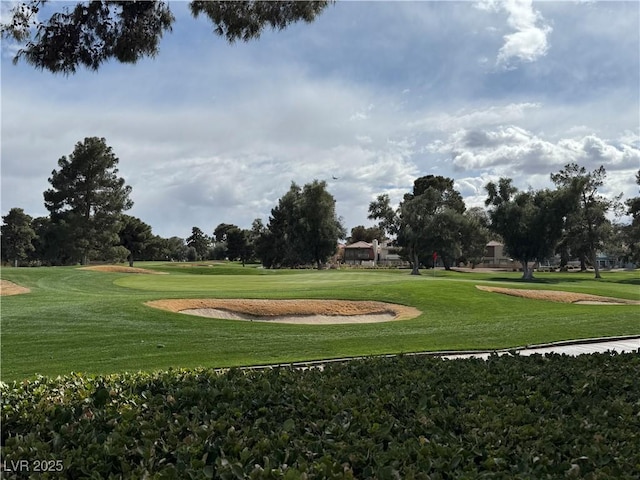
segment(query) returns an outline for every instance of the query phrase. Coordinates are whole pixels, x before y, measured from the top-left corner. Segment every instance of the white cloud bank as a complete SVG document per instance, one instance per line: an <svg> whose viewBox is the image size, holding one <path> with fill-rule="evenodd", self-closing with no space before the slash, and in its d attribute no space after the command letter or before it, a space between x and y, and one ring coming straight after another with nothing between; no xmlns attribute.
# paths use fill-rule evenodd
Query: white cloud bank
<svg viewBox="0 0 640 480"><path fill-rule="evenodd" d="M624 189L627 197L635 194L622 180L626 176L629 180L640 166L640 149L638 145L626 142L635 137L628 132L614 141L601 138L593 134L551 141L515 125L508 125L489 129L461 129L451 134L446 141L435 142L429 146L429 151L449 156L457 172L483 172L480 181L473 177L463 178L457 181L464 194L476 198L470 202L476 204L479 196L484 194L482 188L488 180L493 180L501 176L513 178L515 185L521 188L544 188L550 186L549 173L560 171L567 163L576 163L591 171L603 165L609 174L609 180L604 187L603 194L617 195Z"/></svg>
<svg viewBox="0 0 640 480"><path fill-rule="evenodd" d="M520 189L551 187L549 175L573 160L591 170L603 164L608 172L606 190L629 197L639 195L633 176L640 166L637 47L632 57L625 49L588 48L599 44L578 20L601 17L607 10L598 3L587 9L563 3L536 4L558 27L569 12L574 16L555 32L554 47L543 60L550 29L530 2L482 3L494 13L483 15L459 2L419 2L403 5L407 11L386 3L359 4L339 2L315 22L262 38L259 42L207 49L193 47L211 41L208 27L204 38L178 28L159 57L133 66L110 64L97 74L83 71L72 77L57 77L2 58L2 214L17 206L34 216L45 215L42 194L58 157L70 154L75 143L87 136L104 136L120 160L120 173L133 188L134 207L129 213L144 220L161 236L187 236L194 225L209 233L222 221L247 228L257 216L267 221L271 209L294 181L301 185L316 179L326 179L347 227L366 224L368 203L384 192L397 204L419 176L434 174L454 178L468 206L483 205L485 183L508 175ZM605 20L593 23L615 40L637 36L638 21L619 3ZM519 70L478 68L474 59L495 57L499 49L505 61L522 66ZM566 71L585 71L595 75L584 83L568 82ZM602 77L591 66L607 63L610 75ZM545 68L527 68L523 63L536 59ZM544 37L523 34L538 29ZM501 27L489 33L488 22ZM405 36L394 36L400 26Z"/></svg>

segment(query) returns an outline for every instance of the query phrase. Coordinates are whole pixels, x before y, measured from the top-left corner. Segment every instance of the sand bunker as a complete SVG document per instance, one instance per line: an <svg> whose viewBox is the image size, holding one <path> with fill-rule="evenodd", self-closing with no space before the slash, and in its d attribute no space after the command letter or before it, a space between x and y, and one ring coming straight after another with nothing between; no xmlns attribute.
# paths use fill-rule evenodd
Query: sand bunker
<svg viewBox="0 0 640 480"><path fill-rule="evenodd" d="M116 265L94 265L96 266L81 267L78 269L84 270L88 270L105 272L122 273L150 274L162 274L165 272L158 272L146 269L133 267L124 266Z"/></svg>
<svg viewBox="0 0 640 480"><path fill-rule="evenodd" d="M0 296L5 296L22 294L29 293L30 289L16 284L12 282L5 280L0 280Z"/></svg>
<svg viewBox="0 0 640 480"><path fill-rule="evenodd" d="M640 305L640 301L587 294L561 291L543 290L517 289L476 285L477 288L483 291L498 293L530 299L544 300L552 302L597 305Z"/></svg>
<svg viewBox="0 0 640 480"><path fill-rule="evenodd" d="M418 316L422 313L413 307L374 301L316 300L277 300L255 299L170 299L145 302L149 306L175 312L212 318L283 323L308 324L337 324L372 323L411 319Z"/></svg>

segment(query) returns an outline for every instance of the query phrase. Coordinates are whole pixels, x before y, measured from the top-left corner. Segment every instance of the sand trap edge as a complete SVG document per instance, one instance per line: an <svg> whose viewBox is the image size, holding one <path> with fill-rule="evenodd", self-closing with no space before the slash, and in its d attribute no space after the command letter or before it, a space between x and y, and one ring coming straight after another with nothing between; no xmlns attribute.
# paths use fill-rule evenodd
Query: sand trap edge
<svg viewBox="0 0 640 480"><path fill-rule="evenodd" d="M237 320L279 323L308 324L341 324L374 323L412 319L422 314L420 310L411 307L383 302L367 301L319 300L230 299L166 299L146 302L147 306L173 312L195 315L211 318L224 318Z"/></svg>
<svg viewBox="0 0 640 480"><path fill-rule="evenodd" d="M565 303L583 305L640 305L640 301L625 299L572 292L549 290L544 290L522 289L475 285L478 290L530 299L549 301L559 303Z"/></svg>
<svg viewBox="0 0 640 480"><path fill-rule="evenodd" d="M24 294L30 293L31 291L29 288L21 286L10 281L6 280L0 280L0 296L8 296Z"/></svg>

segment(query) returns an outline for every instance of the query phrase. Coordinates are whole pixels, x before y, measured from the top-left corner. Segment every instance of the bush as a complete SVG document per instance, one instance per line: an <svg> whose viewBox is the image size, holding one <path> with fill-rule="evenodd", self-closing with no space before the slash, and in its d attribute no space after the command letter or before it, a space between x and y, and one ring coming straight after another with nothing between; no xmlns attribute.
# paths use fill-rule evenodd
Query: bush
<svg viewBox="0 0 640 480"><path fill-rule="evenodd" d="M39 378L2 387L2 444L4 465L16 465L20 460L49 459L63 462L63 472L45 478L150 478L435 478L601 478L632 479L640 469L640 381L640 354L597 354L574 357L561 356L499 357L450 361L427 357L374 358L326 365L324 369L277 368L258 371L233 369L223 373L204 369L89 377L74 374L58 379ZM18 478L20 474L8 472L8 478Z"/></svg>

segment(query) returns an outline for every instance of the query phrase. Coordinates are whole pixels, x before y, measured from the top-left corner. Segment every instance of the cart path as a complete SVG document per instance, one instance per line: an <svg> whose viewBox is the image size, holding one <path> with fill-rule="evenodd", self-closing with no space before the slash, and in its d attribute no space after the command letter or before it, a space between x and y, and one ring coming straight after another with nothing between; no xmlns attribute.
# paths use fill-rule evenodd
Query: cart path
<svg viewBox="0 0 640 480"><path fill-rule="evenodd" d="M552 344L534 345L521 348L500 350L493 352L457 352L444 353L440 356L450 359L475 357L487 359L490 355L497 353L499 355L513 353L520 355L527 356L535 354L562 354L574 356L585 354L612 352L622 353L635 352L640 351L640 336L631 336L629 337L622 337L595 339L588 339L564 342L557 342Z"/></svg>
<svg viewBox="0 0 640 480"><path fill-rule="evenodd" d="M520 347L495 350L422 352L406 353L401 355L432 356L450 360L466 358L473 358L486 359L493 355L518 355L527 356L537 354L561 354L573 356L587 354L613 352L618 353L640 353L640 334L630 336L583 339ZM345 362L352 360L368 358L360 356L311 361L241 367L245 369L267 369L280 367L309 368L322 368L325 364ZM398 356L401 354L391 354L387 355L375 355L373 356L392 357Z"/></svg>

